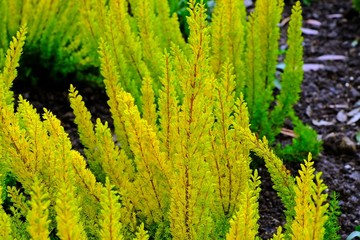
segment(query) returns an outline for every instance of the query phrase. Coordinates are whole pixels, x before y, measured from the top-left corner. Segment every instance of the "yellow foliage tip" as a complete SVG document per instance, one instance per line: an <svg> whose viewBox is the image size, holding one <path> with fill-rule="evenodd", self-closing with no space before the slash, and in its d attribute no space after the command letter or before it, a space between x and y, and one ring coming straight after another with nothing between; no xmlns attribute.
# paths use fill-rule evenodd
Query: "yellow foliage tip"
<svg viewBox="0 0 360 240"><path fill-rule="evenodd" d="M102 208L101 212L100 229L100 235L101 239L106 240L119 240L123 239L121 232L122 227L120 221L121 215L120 217L120 212L121 206L119 202L119 197L114 190L112 190L113 186L110 183L109 178L106 178L105 186L102 191L101 197L101 201L100 203Z"/></svg>
<svg viewBox="0 0 360 240"><path fill-rule="evenodd" d="M57 234L61 239L78 240L83 240L87 239L83 226L80 221L80 208L78 205L78 199L75 194L75 187L67 180L62 183L57 196L55 210L57 215L56 218L57 226L57 230L58 230Z"/></svg>
<svg viewBox="0 0 360 240"><path fill-rule="evenodd" d="M260 217L258 210L258 201L260 190L260 185L261 181L257 171L255 170L254 174L251 176L243 193L240 200L239 210L234 217L230 222L230 230L226 237L227 240L255 239L258 232L258 224L257 222Z"/></svg>
<svg viewBox="0 0 360 240"><path fill-rule="evenodd" d="M49 238L49 232L48 228L49 226L50 220L48 220L48 212L49 214L48 208L50 204L49 197L48 193L45 192L43 187L39 180L35 178L31 194L31 198L30 205L31 209L28 213L27 220L29 224L28 231L33 239L44 240Z"/></svg>
<svg viewBox="0 0 360 240"><path fill-rule="evenodd" d="M270 239L273 240L285 240L285 237L283 233L282 232L282 228L283 227L279 226L276 233L274 233L273 238Z"/></svg>
<svg viewBox="0 0 360 240"><path fill-rule="evenodd" d="M12 240L13 238L11 234L12 233L11 226L11 220L9 216L4 212L2 208L0 210L0 239L5 240Z"/></svg>
<svg viewBox="0 0 360 240"><path fill-rule="evenodd" d="M16 78L17 74L16 68L19 66L19 60L22 53L23 47L25 43L25 36L27 32L27 29L25 26L21 27L17 33L15 38L14 36L7 51L5 63L4 67L1 77L3 78L5 85L5 87L9 89L11 87L12 81Z"/></svg>
<svg viewBox="0 0 360 240"><path fill-rule="evenodd" d="M203 49L199 49L203 43L209 41L208 28L207 30L206 18L207 18L205 5L202 3L195 3L197 2L193 0L189 2L189 7L188 9L190 13L190 17L186 17L188 22L190 31L189 42L192 46L192 47L194 51L197 47L199 52ZM200 56L195 56L198 57Z"/></svg>
<svg viewBox="0 0 360 240"><path fill-rule="evenodd" d="M293 239L323 239L324 233L325 232L324 225L327 219L326 212L328 207L327 200L327 194L323 194L327 187L320 178L321 172L315 174L315 170L313 166L314 162L312 161L311 154L309 154L308 160L305 160L304 164L301 165L301 169L299 172L300 177L296 178L297 185L295 187L295 191L296 195L295 200L296 204L295 209L296 215L291 227L293 235Z"/></svg>
<svg viewBox="0 0 360 240"><path fill-rule="evenodd" d="M156 109L155 100L155 96L154 91L152 85L153 81L151 77L147 76L143 79L143 83L141 89L142 97L142 101L141 101L143 104L142 108L143 112L143 119L147 120L148 124L152 126L152 127L156 127L157 116Z"/></svg>
<svg viewBox="0 0 360 240"><path fill-rule="evenodd" d="M138 230L136 234L136 238L133 240L148 240L149 238L149 236L147 232L144 228L144 224L142 223L138 228Z"/></svg>
<svg viewBox="0 0 360 240"><path fill-rule="evenodd" d="M69 94L70 104L72 109L73 109L75 116L75 123L77 124L81 142L83 143L86 148L91 149L91 150L96 148L96 141L95 137L94 126L91 120L91 116L92 117L90 112L86 107L81 95L78 94L78 92L73 85L70 85Z"/></svg>
<svg viewBox="0 0 360 240"><path fill-rule="evenodd" d="M2 207L2 199L0 196L0 239L9 240L11 240L12 239L11 234L11 221L10 217L6 214ZM2 187L0 184L0 194L2 194ZM1 174L0 177L1 179Z"/></svg>

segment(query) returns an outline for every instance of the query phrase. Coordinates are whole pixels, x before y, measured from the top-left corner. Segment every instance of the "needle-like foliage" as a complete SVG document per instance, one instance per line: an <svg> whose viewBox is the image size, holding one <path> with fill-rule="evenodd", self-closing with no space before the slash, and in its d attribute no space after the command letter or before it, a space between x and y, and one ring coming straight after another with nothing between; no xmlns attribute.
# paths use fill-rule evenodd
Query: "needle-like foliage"
<svg viewBox="0 0 360 240"><path fill-rule="evenodd" d="M2 206L3 202L2 198L0 198L0 235L1 239L8 240L12 239L11 231L11 218L5 212ZM2 186L0 186L0 192L2 192Z"/></svg>
<svg viewBox="0 0 360 240"><path fill-rule="evenodd" d="M153 59L141 48L154 41L149 36L161 36L159 32L146 28L152 25L158 26L161 14L153 14L152 11L167 11L159 5L161 1L151 1L144 3L134 0L128 2L138 7L131 13L123 1L112 0L108 2L98 1L96 6L109 6L104 12L92 6L84 10L91 26L96 26L92 20L97 13L102 17L106 26L104 40L99 40L97 35L91 35L95 40L89 45L99 42L100 67L109 99L108 103L114 122L113 130L99 119L94 122L79 92L71 84L69 95L81 141L85 147L84 156L72 148L70 140L59 120L47 109L41 116L26 99L20 96L17 109L13 108L10 86L16 75L16 69L24 40L25 31L21 30L11 44L0 79L1 100L0 105L0 162L14 177L18 184L7 188L10 206L0 202L0 233L4 238L21 239L38 238L86 239L259 239L258 232L260 180L256 170L252 171L250 165L254 155L263 159L270 174L273 185L285 207L286 224L273 235L273 239L323 239L326 232L325 224L328 218L327 194L320 173L316 174L310 156L302 167L298 177L292 177L280 158L274 153L266 137L260 138L249 129L257 106L265 103L268 96L254 98L252 102L245 102L251 90L238 91L239 74L256 73L262 86L270 86L273 79L275 61L274 40L278 38L277 30L265 28L276 24L282 8L282 2L257 1L257 8L247 23L244 19L240 25L234 25L235 17L222 27L237 26L246 28L244 35L234 36L230 40L224 35L212 38L215 33L208 22L204 5L190 0L188 21L190 32L188 43L178 44L165 41L158 44L172 47ZM235 63L217 48L217 59L213 62L211 45L215 42L228 41L226 49L233 58L238 54L253 57L246 61ZM289 55L288 74L298 77L298 50ZM223 9L218 10L216 24L220 24L222 15L234 2L222 0ZM294 9L295 19L291 28L298 26L300 8L297 4ZM121 41L125 42L134 40L128 47L124 45L115 52L113 48ZM260 39L256 32L266 32L266 38ZM148 14L149 26L142 20L144 14ZM242 45L238 41L248 41L254 46ZM150 66L156 63L160 64L152 73ZM242 7L238 5L233 14L242 12ZM260 57L261 67L255 62L255 56ZM264 112L257 113L261 119L268 113ZM129 57L133 57L131 62L122 63ZM239 44L236 51L232 47L235 42ZM244 71L240 70L242 65L250 67ZM259 73L254 70L259 66L263 71ZM117 19L115 13L124 14ZM121 79L132 75L134 79ZM143 28L137 32L137 24ZM137 90L132 89L131 84L135 84Z"/></svg>
<svg viewBox="0 0 360 240"><path fill-rule="evenodd" d="M27 23L29 30L27 52L31 57L40 56L42 63L52 79L60 74L65 75L71 73L82 78L96 80L102 86L102 79L98 73L99 67L102 76L111 81L114 77L107 74L106 66L113 65L118 73L113 84L120 84L123 89L132 94L141 113L147 115L152 111L149 117L153 123L155 119L152 103L159 105L159 95L162 88L163 68L161 63L164 52L180 51L175 56L176 62L175 79L183 76L176 76L187 64L185 60L190 58L193 53L191 35L194 36L194 28L186 42L182 36L176 14L171 13L168 0L131 0L127 1L109 0L54 1L38 0L25 1L21 0L8 1L2 0L0 4L0 14L4 20L0 25L0 55L7 49L10 36L14 35L20 24ZM304 125L296 115L293 107L299 99L303 75L302 64L303 50L301 31L302 18L299 0L293 8L287 34L288 38L284 73L280 74L276 69L279 59L280 23L284 6L284 0L256 0L254 11L247 16L244 1L226 0L218 0L210 17L204 12L204 19L208 20L209 45L210 45L207 64L215 77L220 78L223 67L229 63L233 65L235 78L235 94L238 98L242 93L249 109L251 129L261 137L266 136L271 146L275 146L284 126L284 122L290 120L293 124L294 138L283 150L280 145L275 149L279 155L287 160L303 161L309 151L315 156L319 153L321 145L314 130ZM128 153L126 137L119 133L124 131L117 118L115 126L118 138ZM179 80L174 86L176 91L182 92ZM281 84L278 92L275 88L275 80ZM150 79L153 93L147 92ZM148 99L148 94L154 94L155 100ZM111 103L112 112L118 107ZM180 94L177 99L181 102L183 96ZM0 57L0 67L5 64ZM187 24L191 30L191 19ZM179 5L184 5L186 1L181 1ZM173 7L175 1L169 1ZM106 65L103 61L112 61ZM26 61L36 63L40 61Z"/></svg>
<svg viewBox="0 0 360 240"><path fill-rule="evenodd" d="M45 240L49 239L49 226L50 220L48 219L49 209L50 202L48 198L49 196L44 190L42 184L36 178L34 181L33 189L31 193L31 199L30 203L31 209L28 213L27 217L27 221L29 222L28 230L33 240Z"/></svg>

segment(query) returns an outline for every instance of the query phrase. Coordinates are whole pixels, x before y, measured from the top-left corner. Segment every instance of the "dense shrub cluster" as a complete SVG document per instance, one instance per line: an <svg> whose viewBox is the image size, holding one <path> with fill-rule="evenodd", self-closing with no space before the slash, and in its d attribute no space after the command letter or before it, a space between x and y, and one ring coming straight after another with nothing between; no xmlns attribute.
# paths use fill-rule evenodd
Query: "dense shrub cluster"
<svg viewBox="0 0 360 240"><path fill-rule="evenodd" d="M302 158L308 151L319 152L315 131L301 124L292 107L298 100L303 73L302 68L301 8L299 2L294 6L288 32L288 50L285 59L286 66L281 77L282 90L277 96L273 95L278 53L279 23L284 5L283 1L257 0L254 12L247 16L243 1L218 0L210 24L204 5L190 0L187 21L190 33L186 42L182 36L176 15L171 15L167 0L140 1L132 0L128 2L119 0L101 1L90 0L77 3L53 4L36 0L27 2L40 12L48 8L53 9L45 16L26 16L29 6L4 3L8 12L21 9L23 14L18 23L27 20L28 28L22 27L10 43L5 59L1 61L0 94L0 235L1 239L242 239L258 239L258 202L261 181L256 170L249 168L255 155L264 160L276 190L285 207L286 224L278 228L272 239L322 239L326 236L336 240L336 209L329 203L325 185L321 179L321 173L315 173L311 154L307 155L297 177L292 177L280 158L271 150L286 118L293 122L297 136L292 145L279 152L293 159ZM25 39L29 38L29 50L39 44L43 59L54 56L60 72L99 66L109 100L108 104L114 121L114 132L98 118L94 124L79 92L71 84L69 92L70 103L75 115L81 141L85 148L84 156L74 149L59 120L47 109L41 117L27 100L20 96L15 110L11 85L16 76ZM74 16L73 33L60 34L36 18L44 18L53 27L68 21L67 16ZM80 10L80 15L74 13L70 8Z"/></svg>

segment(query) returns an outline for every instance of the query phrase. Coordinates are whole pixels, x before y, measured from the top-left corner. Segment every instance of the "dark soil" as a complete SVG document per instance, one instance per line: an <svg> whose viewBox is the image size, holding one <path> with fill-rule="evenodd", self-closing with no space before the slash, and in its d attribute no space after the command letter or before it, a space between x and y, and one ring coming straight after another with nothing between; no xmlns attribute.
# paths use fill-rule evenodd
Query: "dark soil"
<svg viewBox="0 0 360 240"><path fill-rule="evenodd" d="M320 137L324 142L324 149L316 161L316 169L323 172L323 179L329 188L329 192L336 191L339 195L342 214L339 219L341 227L340 234L344 240L360 223L360 161L359 144L356 139L356 134L360 132L360 120L354 122L356 114L360 115L360 14L351 9L351 0L342 1L334 0L320 0L313 2L311 6L303 8L304 26L304 61L307 65L301 98L296 107L298 113L302 120L316 129ZM39 84L35 87L28 83L15 81L13 89L16 95L21 94L31 102L40 112L43 107L51 110L62 122L65 129L69 134L75 149L83 150L78 137L73 115L67 97L69 82L58 84L53 83L45 84ZM265 169L260 167L260 171L262 178L262 191L260 201L261 210L260 231L261 237L267 239L271 237L277 226L284 223L283 209L280 201L273 190L270 179ZM75 83L94 117L111 122L111 117L106 103L107 99L105 92L102 88L87 85L83 83ZM298 164L288 163L290 169L298 169ZM329 60L322 60L317 57L328 55ZM321 69L309 71L308 67L320 67ZM283 30L288 26L285 20L284 23ZM289 13L289 8L285 12ZM285 13L285 17L289 15ZM286 42L282 39L282 43Z"/></svg>

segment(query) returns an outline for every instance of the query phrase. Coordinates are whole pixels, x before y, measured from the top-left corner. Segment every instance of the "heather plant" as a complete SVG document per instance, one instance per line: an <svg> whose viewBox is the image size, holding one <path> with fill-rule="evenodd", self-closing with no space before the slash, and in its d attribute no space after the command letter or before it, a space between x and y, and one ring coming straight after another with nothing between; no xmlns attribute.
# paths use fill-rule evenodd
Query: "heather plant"
<svg viewBox="0 0 360 240"><path fill-rule="evenodd" d="M30 0L32 1L19 0L9 1L0 1L0 16L2 20L0 24L0 55L2 60L12 36L15 35L20 26L26 24L28 28L28 32L25 58L27 64L22 67L27 67L24 71L26 76L33 76L36 74L31 67L35 68L46 69L42 71L48 72L49 78L59 73L66 74L76 71L75 70L79 71L89 65L86 49L81 47L81 41L79 33L81 29L80 21L78 12L79 8L78 1L72 1L68 0L62 1ZM0 61L0 66L4 65Z"/></svg>
<svg viewBox="0 0 360 240"><path fill-rule="evenodd" d="M303 124L294 111L293 106L298 102L303 76L303 52L301 30L302 19L299 1L293 8L290 25L288 29L288 48L285 60L285 68L280 77L281 90L279 94L274 93L280 34L278 23L280 22L284 4L283 0L271 1L261 0L257 1L254 12L247 16L243 1L233 1L219 0L216 5L211 20L207 25L210 37L209 71L213 72L216 77L220 77L223 66L231 63L234 68L235 78L235 93L238 98L242 92L249 110L251 129L261 137L266 136L272 146L276 146L276 139L280 134L286 120L292 121L295 137L290 144L283 146L277 145L277 151L280 156L288 160L301 160L306 157L309 150L315 157L320 151L321 145L314 130ZM168 6L159 0L143 1L131 0L131 15L125 2L110 1L108 10L100 5L88 4L95 9L85 10L83 16L88 16L92 13L92 18L83 18L87 21L86 30L92 41L87 41L95 50L100 38L106 43L118 69L119 81L124 89L132 94L141 112L143 103L141 90L144 79L151 78L157 106L161 81L161 57L164 52L179 51L180 55L188 58L192 48L181 36L176 14L170 15L170 10ZM186 63L182 56L176 59L179 69L184 68ZM181 86L175 85L174 90L181 93Z"/></svg>
<svg viewBox="0 0 360 240"><path fill-rule="evenodd" d="M210 29L207 24L204 5L192 2L189 9L190 15L188 20L190 31L187 54L175 45L161 57L161 65L157 106L152 76L146 76L141 90L142 114L138 109L133 96L124 90L119 80L119 70L109 43L103 40L99 44L101 72L109 99L108 103L114 120L116 141L107 123L98 119L93 124L90 114L77 90L71 85L69 92L70 104L73 109L81 140L85 148L85 157L71 147L71 143L59 120L46 108L41 117L27 100L20 96L15 110L10 88L17 74L16 70L24 42L26 30L22 27L10 45L0 79L0 162L11 172L18 182L16 186L2 187L11 203L5 205L0 198L0 235L2 239L29 239L33 238L52 239L248 239L258 239L259 199L261 180L256 170L250 168L252 152L264 160L276 190L285 207L286 224L278 228L272 239L323 239L326 232L325 224L329 220L326 186L321 179L321 173L315 173L311 153L302 165L297 177L292 177L282 162L270 148L266 137L260 138L249 129L249 111L242 94L236 95L236 82L235 69L229 60L223 65L218 75L213 74L211 62L211 40Z"/></svg>
<svg viewBox="0 0 360 240"><path fill-rule="evenodd" d="M327 215L328 215L328 220L325 225L326 232L324 236L324 239L330 239L337 240L341 239L340 234L339 236L338 232L340 229L338 218L340 217L341 213L340 207L339 204L338 195L336 192L332 192L330 196L329 207Z"/></svg>
<svg viewBox="0 0 360 240"><path fill-rule="evenodd" d="M162 68L160 63L164 52L179 51L183 57L190 57L191 47L183 37L189 34L181 31L177 13L173 10L176 1L158 0L141 1L137 0L126 1L116 0L104 1L90 0L74 2L69 0L52 2L41 0L27 1L23 5L21 0L1 2L0 15L4 17L1 28L0 52L6 47L9 39L22 23L27 23L29 33L26 53L30 54L38 51L43 64L51 64L49 72L71 73L75 71L79 79L85 78L81 73L87 72L86 79L96 79L98 83L103 84L97 73L100 66L98 48L101 41L105 42L112 56L118 74L117 78L124 90L131 93L141 113L144 114L142 107L146 103L142 93L144 87L151 87L155 95L155 103L157 107L161 86ZM249 110L251 129L261 137L266 136L271 146L276 147L276 151L283 159L300 161L306 157L309 151L315 156L319 153L321 145L314 130L303 124L292 107L298 102L303 76L302 65L301 8L299 3L295 4L288 32L288 48L285 60L285 71L279 76L281 87L280 93L275 94L274 85L278 55L280 32L278 25L281 19L284 1L280 0L273 1L263 0L256 1L255 11L248 16L243 1L218 0L214 8L211 20L206 24L210 35L209 62L209 70L218 78L224 65L230 64L234 67L236 96L243 94ZM295 137L283 146L276 142L287 120L291 121ZM179 70L186 64L182 57L177 60ZM183 10L186 1L180 1L178 7ZM175 85L174 91L181 93L181 86ZM36 14L30 12L35 8ZM181 13L183 20L185 13ZM183 97L180 93L179 100Z"/></svg>

